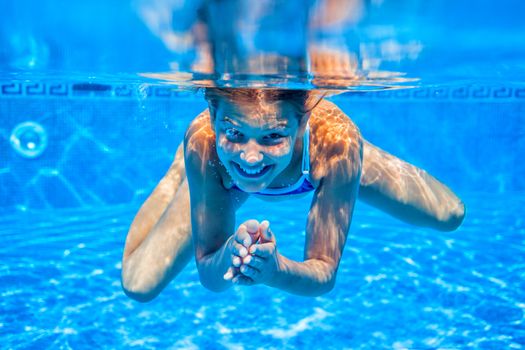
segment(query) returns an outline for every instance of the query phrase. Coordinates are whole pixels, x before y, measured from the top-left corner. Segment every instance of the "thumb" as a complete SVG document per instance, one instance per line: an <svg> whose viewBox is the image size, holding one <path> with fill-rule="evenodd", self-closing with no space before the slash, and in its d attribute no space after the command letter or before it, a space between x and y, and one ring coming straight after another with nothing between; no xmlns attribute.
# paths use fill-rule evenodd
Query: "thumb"
<svg viewBox="0 0 525 350"><path fill-rule="evenodd" d="M259 238L259 223L257 220L251 219L252 220L247 220L244 224L251 239L251 241L250 245L254 243L256 243Z"/></svg>
<svg viewBox="0 0 525 350"><path fill-rule="evenodd" d="M260 233L261 243L275 242L275 237L270 229L270 224L267 220L263 220L265 221L262 221L260 227L259 226Z"/></svg>
<svg viewBox="0 0 525 350"><path fill-rule="evenodd" d="M253 219L243 222L246 227L248 233L252 235L256 233L257 233L258 227L259 227L259 223L257 220Z"/></svg>

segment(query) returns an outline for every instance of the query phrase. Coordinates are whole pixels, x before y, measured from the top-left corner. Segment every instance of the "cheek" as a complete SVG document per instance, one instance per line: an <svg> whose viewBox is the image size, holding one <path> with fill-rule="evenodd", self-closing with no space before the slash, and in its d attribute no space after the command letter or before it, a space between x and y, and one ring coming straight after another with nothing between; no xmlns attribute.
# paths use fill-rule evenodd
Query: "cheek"
<svg viewBox="0 0 525 350"><path fill-rule="evenodd" d="M220 150L225 153L234 153L239 151L240 149L240 145L238 144L233 143L227 140L228 139L224 136L220 136L217 145Z"/></svg>
<svg viewBox="0 0 525 350"><path fill-rule="evenodd" d="M290 141L286 141L279 144L268 147L267 152L267 154L272 156L273 157L285 157L289 155L291 155L292 151L291 143Z"/></svg>

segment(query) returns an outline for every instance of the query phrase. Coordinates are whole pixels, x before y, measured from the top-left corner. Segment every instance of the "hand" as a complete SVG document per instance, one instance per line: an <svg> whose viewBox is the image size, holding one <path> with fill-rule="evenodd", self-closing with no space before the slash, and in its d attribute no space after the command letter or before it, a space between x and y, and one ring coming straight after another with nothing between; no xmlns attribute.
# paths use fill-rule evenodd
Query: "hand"
<svg viewBox="0 0 525 350"><path fill-rule="evenodd" d="M252 245L258 241L260 236L259 223L257 220L248 220L241 224L240 224L237 230L233 236L232 249L232 265L222 277L226 280L230 280L234 283L243 284L254 284L253 280L241 274L239 268L241 267L243 259L249 255L249 250Z"/></svg>
<svg viewBox="0 0 525 350"><path fill-rule="evenodd" d="M279 269L279 263L275 237L269 227L269 222L265 220L259 226L259 242L251 245L248 251L250 253L242 258L242 262L238 268L241 274L233 277L232 282L240 284L246 284L267 283L273 280Z"/></svg>

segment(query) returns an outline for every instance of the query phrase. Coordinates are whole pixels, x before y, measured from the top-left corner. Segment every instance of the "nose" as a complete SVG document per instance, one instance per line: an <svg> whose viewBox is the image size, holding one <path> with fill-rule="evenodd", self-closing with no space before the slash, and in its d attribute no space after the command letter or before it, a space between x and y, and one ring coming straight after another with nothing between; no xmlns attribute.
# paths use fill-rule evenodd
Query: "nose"
<svg viewBox="0 0 525 350"><path fill-rule="evenodd" d="M250 165L256 164L262 161L263 159L263 155L258 144L255 141L251 140L245 145L244 150L241 151L240 158L244 161Z"/></svg>

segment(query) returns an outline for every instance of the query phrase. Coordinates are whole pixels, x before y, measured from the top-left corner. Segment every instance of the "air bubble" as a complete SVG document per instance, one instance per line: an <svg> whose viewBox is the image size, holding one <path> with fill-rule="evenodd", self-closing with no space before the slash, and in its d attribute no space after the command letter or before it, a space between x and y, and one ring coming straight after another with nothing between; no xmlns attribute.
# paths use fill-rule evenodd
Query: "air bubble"
<svg viewBox="0 0 525 350"><path fill-rule="evenodd" d="M20 155L27 158L35 158L40 156L46 149L48 140L47 133L43 126L35 122L28 121L18 124L13 130L10 137L10 143L14 150Z"/></svg>

